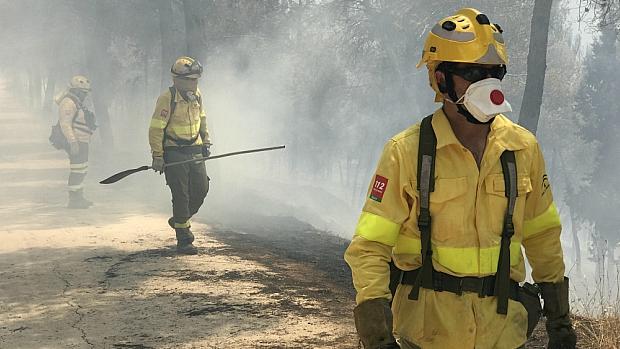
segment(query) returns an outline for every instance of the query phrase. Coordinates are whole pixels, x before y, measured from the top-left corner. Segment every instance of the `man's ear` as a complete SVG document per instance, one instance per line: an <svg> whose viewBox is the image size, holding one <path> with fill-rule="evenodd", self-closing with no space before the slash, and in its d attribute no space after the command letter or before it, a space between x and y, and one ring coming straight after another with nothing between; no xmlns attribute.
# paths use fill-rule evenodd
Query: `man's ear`
<svg viewBox="0 0 620 349"><path fill-rule="evenodd" d="M445 74L441 71L435 71L435 77L439 91L442 93L447 93L446 79Z"/></svg>

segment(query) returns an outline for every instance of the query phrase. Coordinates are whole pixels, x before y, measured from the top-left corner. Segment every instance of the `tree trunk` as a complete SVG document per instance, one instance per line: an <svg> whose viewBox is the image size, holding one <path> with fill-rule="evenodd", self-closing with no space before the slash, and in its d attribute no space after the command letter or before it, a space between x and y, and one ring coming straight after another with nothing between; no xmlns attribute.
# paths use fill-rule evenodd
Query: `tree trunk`
<svg viewBox="0 0 620 349"><path fill-rule="evenodd" d="M613 285L613 281L616 277L612 274L616 271L615 264L615 244L611 243L609 243L607 247L607 265L606 276L609 289Z"/></svg>
<svg viewBox="0 0 620 349"><path fill-rule="evenodd" d="M34 110L41 108L41 98L42 86L41 75L39 69L34 66L29 72L29 85L30 107Z"/></svg>
<svg viewBox="0 0 620 349"><path fill-rule="evenodd" d="M553 0L536 0L534 6L531 24L531 30L527 63L527 73L526 84L519 115L519 124L536 134L542 101L546 68L546 62L548 35L551 10Z"/></svg>
<svg viewBox="0 0 620 349"><path fill-rule="evenodd" d="M173 17L172 0L160 0L158 4L159 20L160 27L161 45L161 82L160 86L162 91L166 89L171 84L170 69L176 58L175 55L173 25Z"/></svg>
<svg viewBox="0 0 620 349"><path fill-rule="evenodd" d="M595 272L596 282L595 282L598 294L598 298L601 303L601 307L603 307L603 300L605 295L604 291L606 288L606 272L605 268L606 264L606 251L608 250L606 241L602 239L602 235L595 226L593 234L594 251L593 255L595 263Z"/></svg>
<svg viewBox="0 0 620 349"><path fill-rule="evenodd" d="M98 131L101 137L102 143L106 145L105 149L113 149L114 145L114 139L109 111L114 92L111 87L110 72L113 71L112 64L107 54L101 54L107 50L111 43L111 34L107 26L107 18L111 18L112 14L109 11L109 6L103 0L99 0L95 2L92 12L92 16L94 24L89 34L86 46L88 50L87 55L87 60L88 74L91 81L92 89L92 99L97 119L99 126Z"/></svg>
<svg viewBox="0 0 620 349"><path fill-rule="evenodd" d="M182 0L183 5L185 24L185 30L186 54L203 62L206 57L206 49L207 45L205 37L205 28L203 8L208 5L203 2L195 0Z"/></svg>
<svg viewBox="0 0 620 349"><path fill-rule="evenodd" d="M52 68L48 73L47 82L45 87L45 91L43 105L43 109L45 112L49 112L52 110L52 106L55 92L56 80L56 75Z"/></svg>
<svg viewBox="0 0 620 349"><path fill-rule="evenodd" d="M582 268L581 247L578 232L579 231L578 226L579 222L576 216L571 210L570 214L571 220L571 230L573 239L574 261L578 274L580 277L583 275Z"/></svg>
<svg viewBox="0 0 620 349"><path fill-rule="evenodd" d="M149 65L148 54L145 52L144 56L142 61L144 78L143 83L143 101L141 110L143 111L142 116L143 114L143 120L145 124L148 124L151 118L152 111L149 109L152 107L152 103L149 99Z"/></svg>

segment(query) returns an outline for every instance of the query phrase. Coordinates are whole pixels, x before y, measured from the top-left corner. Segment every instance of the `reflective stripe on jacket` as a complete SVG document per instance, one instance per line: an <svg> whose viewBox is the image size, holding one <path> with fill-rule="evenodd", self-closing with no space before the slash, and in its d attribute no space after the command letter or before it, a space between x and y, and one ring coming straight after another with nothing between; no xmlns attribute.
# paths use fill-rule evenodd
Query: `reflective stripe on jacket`
<svg viewBox="0 0 620 349"><path fill-rule="evenodd" d="M200 104L197 100L188 103L177 90L175 97L176 105L172 116L170 109L171 94L168 89L158 98L149 129L149 142L153 156L163 156L164 146L175 146L198 145L205 143L210 143L209 135L206 122L206 115ZM196 140L190 144L183 143L191 140ZM165 143L164 140L164 128L166 131ZM200 90L196 93L200 97Z"/></svg>
<svg viewBox="0 0 620 349"><path fill-rule="evenodd" d="M496 117L492 124L480 169L472 155L457 139L444 112L440 108L434 115L432 122L437 138L435 191L430 194L431 228L434 269L457 276L484 276L496 273L504 217L507 205L500 156L505 149L515 151L518 175L518 195L513 220L516 232L511 245L511 278L517 281L525 280L525 267L521 247L525 249L536 282L555 282L563 279L564 265L560 239L561 225L546 175L542 154L534 136L502 115ZM345 258L352 270L358 303L375 298L390 298L388 263L392 257L397 266L405 271L420 268L420 234L417 224L419 209L417 185L417 153L420 127L416 124L392 138L386 145L380 160L352 241L345 254Z"/></svg>

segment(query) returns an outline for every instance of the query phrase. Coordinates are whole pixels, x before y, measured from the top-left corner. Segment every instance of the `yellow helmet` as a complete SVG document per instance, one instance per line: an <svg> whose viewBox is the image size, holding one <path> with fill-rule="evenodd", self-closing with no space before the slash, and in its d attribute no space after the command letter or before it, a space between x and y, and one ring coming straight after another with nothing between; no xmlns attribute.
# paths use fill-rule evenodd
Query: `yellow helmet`
<svg viewBox="0 0 620 349"><path fill-rule="evenodd" d="M498 24L491 23L486 15L473 8L463 8L451 16L442 19L433 27L427 38L421 59L417 66L418 68L423 64L427 65L430 83L436 94L435 102L444 100L435 80L435 71L440 62L452 62L486 64L500 64L507 65L508 59L502 34L503 30Z"/></svg>
<svg viewBox="0 0 620 349"><path fill-rule="evenodd" d="M86 91L90 91L91 89L91 85L89 79L86 77L81 75L77 75L71 78L69 85L69 88L73 89L77 89Z"/></svg>
<svg viewBox="0 0 620 349"><path fill-rule="evenodd" d="M175 77L194 79L200 78L203 71L202 65L195 59L191 57L186 56L182 56L177 59L171 68L171 72L174 78Z"/></svg>

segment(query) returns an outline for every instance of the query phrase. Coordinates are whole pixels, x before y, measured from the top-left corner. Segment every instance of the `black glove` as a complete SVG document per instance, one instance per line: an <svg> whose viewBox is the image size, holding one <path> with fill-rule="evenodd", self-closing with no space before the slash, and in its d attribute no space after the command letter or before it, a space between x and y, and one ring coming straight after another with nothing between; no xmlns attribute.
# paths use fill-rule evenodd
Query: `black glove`
<svg viewBox="0 0 620 349"><path fill-rule="evenodd" d="M210 149L211 144L203 144L202 149L202 154L204 158L208 158L211 154Z"/></svg>
<svg viewBox="0 0 620 349"><path fill-rule="evenodd" d="M547 319L546 324L546 328L549 338L548 349L572 349L576 348L576 334L572 326L569 314L569 302L568 298L569 280L565 277L562 283L539 283L540 288L544 304L543 312Z"/></svg>
<svg viewBox="0 0 620 349"><path fill-rule="evenodd" d="M354 313L356 329L365 349L394 349L399 348L392 334L392 313L387 299L380 298L378 299L372 299L361 303L354 309Z"/></svg>
<svg viewBox="0 0 620 349"><path fill-rule="evenodd" d="M152 161L152 166L151 166L154 171L160 173L160 174L164 172L165 164L163 157L153 156Z"/></svg>

